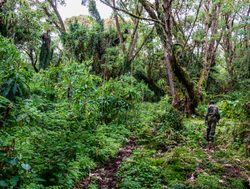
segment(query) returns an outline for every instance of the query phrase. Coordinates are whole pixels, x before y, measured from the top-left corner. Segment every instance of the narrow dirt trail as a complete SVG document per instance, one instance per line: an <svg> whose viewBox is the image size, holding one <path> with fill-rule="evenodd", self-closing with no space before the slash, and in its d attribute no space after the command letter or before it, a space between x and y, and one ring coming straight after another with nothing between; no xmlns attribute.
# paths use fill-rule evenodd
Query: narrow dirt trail
<svg viewBox="0 0 250 189"><path fill-rule="evenodd" d="M73 189L87 189L89 184L93 181L94 181L98 184L99 188L103 188L114 189L116 188L116 183L117 181L116 174L123 160L131 155L136 145L135 140L136 139L132 138L122 147L124 148L120 149L117 155L114 159L112 159L104 164L99 166L90 173L89 176L78 182Z"/></svg>

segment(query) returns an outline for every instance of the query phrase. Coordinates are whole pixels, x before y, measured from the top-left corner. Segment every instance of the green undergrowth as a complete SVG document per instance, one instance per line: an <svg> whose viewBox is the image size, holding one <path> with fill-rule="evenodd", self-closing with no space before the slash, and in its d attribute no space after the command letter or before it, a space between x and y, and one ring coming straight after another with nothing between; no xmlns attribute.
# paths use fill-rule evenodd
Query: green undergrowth
<svg viewBox="0 0 250 189"><path fill-rule="evenodd" d="M240 140L239 126L240 128L242 123L234 119L222 118L217 126L216 135L216 140L213 147L209 149L205 138L206 127L203 120L199 118L184 118L182 126L178 125L173 131L173 114L170 119L163 116L166 112L173 111L163 102L156 104L143 104L140 108L141 110L138 116L141 123L139 124L140 128L136 131L138 135L138 147L134 152L131 157L124 161L117 175L120 179L118 184L118 188L134 189L149 188L160 189L164 188L179 189L183 188L217 189L225 188L238 189L243 189L248 187L248 180L250 172L249 159L246 154L244 141ZM178 116L174 119L180 121L181 117Z"/></svg>
<svg viewBox="0 0 250 189"><path fill-rule="evenodd" d="M136 108L137 115L134 121L133 131L138 138L137 143L140 144L146 144L153 147L157 149L162 149L167 150L167 148L171 147L176 145L179 140L180 142L182 135L181 137L180 133L183 128L182 120L183 118L180 112L176 111L169 103L166 97L157 103L150 103L146 102L138 105Z"/></svg>
<svg viewBox="0 0 250 189"><path fill-rule="evenodd" d="M138 83L133 77L128 76L124 76L119 79L111 79L108 81L104 81L98 76L91 74L88 66L88 62L81 64L72 62L63 64L61 67L52 67L48 70L37 73L31 74L29 80L29 96L24 98L16 95L15 100L6 96L0 96L0 108L1 112L0 133L0 188L40 189L45 188L57 189L62 188L71 188L76 181L88 175L91 169L115 156L120 148L132 134L132 123L130 119L130 112L133 112L135 104L140 102L143 97L142 92L148 91L147 87L142 83Z"/></svg>
<svg viewBox="0 0 250 189"><path fill-rule="evenodd" d="M92 61L86 61L82 63L70 62L64 62L56 67L51 66L48 70L42 70L38 73L34 73L29 70L15 47L8 41L1 37L1 51L4 56L0 57L0 88L0 188L7 189L67 189L72 187L75 182L88 175L91 170L115 156L123 144L131 137L135 137L138 145L132 156L124 161L118 173L118 187L126 189L161 188L197 188L206 189L226 188L239 189L247 188L250 166L249 158L247 160L249 141L249 123L247 119L249 112L246 102L249 92L231 94L230 98L224 96L218 104L223 118L218 125L215 146L212 150L208 149L204 136L206 128L202 119L196 118L183 119L182 114L173 108L166 97L157 103L141 102L145 98L152 97L152 93L144 83L140 83L130 75L124 75L119 78L111 78L107 81L91 72ZM204 114L207 105L201 104L198 108L199 114ZM97 188L96 183L92 183L89 188ZM9 52L14 56L8 57L5 52Z"/></svg>

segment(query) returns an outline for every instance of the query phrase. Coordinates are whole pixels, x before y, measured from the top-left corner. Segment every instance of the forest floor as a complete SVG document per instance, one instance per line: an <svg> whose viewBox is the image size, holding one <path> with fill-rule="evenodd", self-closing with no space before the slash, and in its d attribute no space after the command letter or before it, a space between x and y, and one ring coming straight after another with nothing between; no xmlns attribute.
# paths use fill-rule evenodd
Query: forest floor
<svg viewBox="0 0 250 189"><path fill-rule="evenodd" d="M207 144L205 137L206 128L204 124L204 120L196 118L191 118L184 120L184 130L181 134L182 138L175 146L167 150L159 148L150 144L141 145L122 165L118 175L124 175L124 177L118 185L118 188L144 188L169 188L173 189L178 188L182 188L227 189L239 189L250 188L250 159L245 154L245 147L239 144L241 143L235 135L233 125L237 125L238 123L232 120L226 119L222 119L218 125L216 131L216 139L214 144ZM169 140L166 136L166 141ZM139 172L144 170L144 172Z"/></svg>
<svg viewBox="0 0 250 189"><path fill-rule="evenodd" d="M235 129L239 123L237 121L224 118L220 121L216 129L216 141L212 144L207 144L205 137L206 127L203 120L199 118L192 118L184 119L184 127L183 131L173 134L171 130L164 131L163 135L157 133L156 125L160 123L155 118L157 113L153 114L154 110L153 109L151 116L148 111L141 111L139 118L140 123L138 128L134 131L137 139L129 139L128 143L121 148L116 157L92 170L88 177L77 183L74 189L87 188L91 189L100 188L107 188L111 189L115 188L124 189L144 189L148 188L157 189L167 188L174 189L190 188L215 189L246 189L250 188L250 160L245 154L245 149L238 137Z"/></svg>
<svg viewBox="0 0 250 189"><path fill-rule="evenodd" d="M134 138L132 138L128 140L128 141L119 151L116 157L112 159L104 164L99 166L89 174L89 176L85 178L75 185L74 189L78 189L87 188L92 182L96 182L100 188L108 188L112 189L116 187L117 179L116 174L119 168L119 167L124 159L130 156L135 148L136 143Z"/></svg>
<svg viewBox="0 0 250 189"><path fill-rule="evenodd" d="M236 135L236 130L232 128L233 124L236 128L239 123L235 121L228 119L222 119L217 126L216 133L216 139L214 144L201 143L195 147L198 150L202 150L204 154L204 157L196 161L197 165L195 171L189 174L188 175L187 180L190 184L194 184L199 182L198 178L200 174L209 176L213 175L217 176L217 179L214 179L214 187L210 188L224 188L250 188L250 159L245 156L245 148L240 146L240 142ZM192 129L194 125L198 129L194 132L199 135L205 139L206 128L204 125L204 120L198 119L192 119L190 120L186 120L186 127ZM202 140L196 140L198 144ZM187 140L187 144L191 142ZM189 145L185 146L189 148ZM190 125L193 124L193 126Z"/></svg>

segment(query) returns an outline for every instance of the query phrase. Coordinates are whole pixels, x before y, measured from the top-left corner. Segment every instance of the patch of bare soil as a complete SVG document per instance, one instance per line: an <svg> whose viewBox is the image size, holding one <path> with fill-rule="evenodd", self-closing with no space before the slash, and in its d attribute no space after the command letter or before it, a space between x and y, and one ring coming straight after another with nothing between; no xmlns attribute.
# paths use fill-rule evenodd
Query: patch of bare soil
<svg viewBox="0 0 250 189"><path fill-rule="evenodd" d="M87 189L89 184L92 182L90 181L95 181L101 189L107 188L110 189L115 189L116 187L116 183L117 179L116 176L115 176L119 168L119 167L124 159L130 156L135 148L135 139L131 138L124 147L120 150L115 158L109 161L104 164L99 166L89 174L89 176L85 178L76 184L76 186L72 189Z"/></svg>

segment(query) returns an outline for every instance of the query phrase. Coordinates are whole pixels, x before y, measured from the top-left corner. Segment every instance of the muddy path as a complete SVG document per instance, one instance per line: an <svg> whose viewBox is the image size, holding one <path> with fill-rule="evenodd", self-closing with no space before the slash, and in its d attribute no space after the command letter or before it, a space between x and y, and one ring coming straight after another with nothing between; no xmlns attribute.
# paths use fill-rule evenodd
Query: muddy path
<svg viewBox="0 0 250 189"><path fill-rule="evenodd" d="M90 172L89 176L85 178L77 183L76 184L73 189L87 189L89 184L93 181L95 181L98 185L98 187L104 189L104 188L111 189L115 189L116 187L117 179L116 174L123 160L130 156L135 148L136 144L134 138L131 138L119 151L116 157L101 165L97 167L97 168Z"/></svg>

